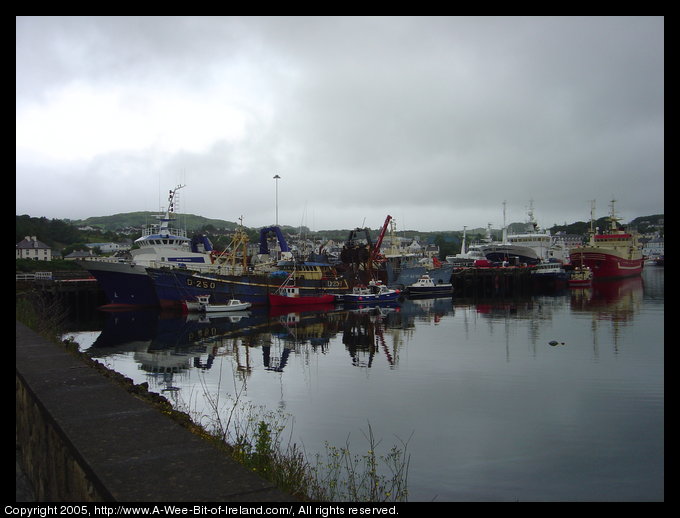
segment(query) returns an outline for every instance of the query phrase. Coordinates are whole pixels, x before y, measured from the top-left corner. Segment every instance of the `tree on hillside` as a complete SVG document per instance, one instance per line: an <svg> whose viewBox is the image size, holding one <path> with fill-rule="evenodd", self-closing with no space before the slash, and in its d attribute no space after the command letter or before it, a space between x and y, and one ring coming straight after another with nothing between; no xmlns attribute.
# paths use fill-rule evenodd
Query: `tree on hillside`
<svg viewBox="0 0 680 518"><path fill-rule="evenodd" d="M460 240L447 239L443 234L437 234L432 242L439 248L439 260L444 261L447 255L454 255L460 253L461 245Z"/></svg>

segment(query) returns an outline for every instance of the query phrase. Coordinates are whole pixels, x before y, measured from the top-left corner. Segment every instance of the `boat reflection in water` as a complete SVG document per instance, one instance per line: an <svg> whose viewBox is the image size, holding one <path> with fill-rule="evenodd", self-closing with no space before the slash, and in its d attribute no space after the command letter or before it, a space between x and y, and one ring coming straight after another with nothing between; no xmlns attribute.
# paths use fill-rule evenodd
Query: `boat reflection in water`
<svg viewBox="0 0 680 518"><path fill-rule="evenodd" d="M397 366L402 333L412 333L417 321L438 324L444 316L453 316L455 308L474 308L476 315L493 320L512 319L516 320L549 321L552 317L552 308L561 306L568 296L571 311L578 314L589 313L597 320L624 322L632 318L641 303L643 286L641 277L621 280L594 283L592 288L573 291L564 296L521 297L509 300L487 299L415 298L402 301L355 305L316 304L296 307L255 307L245 311L208 314L180 314L155 310L109 311L103 330L87 351L93 358L102 358L116 354L132 354L142 371L151 374L167 374L178 373L193 367L210 368L217 356L233 356L238 373L247 373L253 370L253 349L261 349L262 369L283 372L291 353L327 353L332 339L338 339L345 347L352 365L372 368L376 354L383 354L390 368Z"/></svg>
<svg viewBox="0 0 680 518"><path fill-rule="evenodd" d="M601 315L602 319L618 320L631 318L639 309L644 297L644 285L642 277L634 277L626 279L594 282L588 289L574 290L571 294L571 309L580 311L589 312Z"/></svg>
<svg viewBox="0 0 680 518"><path fill-rule="evenodd" d="M612 330L612 339L614 350L618 349L623 326L624 327L633 325L635 317L641 310L645 294L644 289L644 283L642 277L634 277L626 279L594 282L591 289L577 290L572 293L570 303L572 314L590 317L592 323L593 343L596 347L595 339L598 328L604 323L609 323Z"/></svg>
<svg viewBox="0 0 680 518"><path fill-rule="evenodd" d="M445 315L453 313L452 299L437 298L414 301L376 303L361 305L316 304L291 308L281 307L254 307L247 311L206 314L184 314L154 310L106 311L107 317L102 332L86 351L91 357L100 359L120 355L131 355L139 370L153 376L178 374L193 368L210 369L218 356L232 356L238 373L247 374L254 368L253 349L261 349L261 365L264 370L283 372L291 353L326 353L331 339L338 337L345 346L352 365L371 367L376 354L383 353L389 366L395 367L399 351L387 344L386 332L412 328L414 318L431 318L436 322Z"/></svg>
<svg viewBox="0 0 680 518"><path fill-rule="evenodd" d="M410 437L408 452L414 460L408 474L409 500L414 501L515 501L519 500L572 501L663 500L664 455L663 314L663 270L647 269L640 278L594 282L589 289L565 290L557 294L485 299L452 297L410 300L375 306L324 305L305 308L252 308L242 315L184 315L155 312L108 313L105 328L91 346L81 343L82 350L137 383L149 382L149 390L162 393L176 406L207 426L216 422L213 403L238 393L242 401L292 415L291 440L304 446L309 455L324 451L324 444L344 444L352 433L352 451L360 451L367 421L388 449L396 441Z"/></svg>

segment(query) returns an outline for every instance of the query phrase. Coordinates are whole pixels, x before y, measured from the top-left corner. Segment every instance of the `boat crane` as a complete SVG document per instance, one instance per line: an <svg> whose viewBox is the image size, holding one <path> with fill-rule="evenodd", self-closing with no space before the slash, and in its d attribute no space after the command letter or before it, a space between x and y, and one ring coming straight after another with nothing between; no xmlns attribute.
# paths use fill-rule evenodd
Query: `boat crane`
<svg viewBox="0 0 680 518"><path fill-rule="evenodd" d="M260 256L269 255L270 251L268 245L268 237L270 232L274 233L278 241L281 253L281 259L288 261L293 260L293 255L280 227L275 225L275 226L267 227L260 229L260 247L259 252Z"/></svg>
<svg viewBox="0 0 680 518"><path fill-rule="evenodd" d="M383 226L377 240L375 245L372 250L370 260L371 264L377 262L381 260L380 248L387 230L388 225L392 218L390 215L387 215Z"/></svg>
<svg viewBox="0 0 680 518"><path fill-rule="evenodd" d="M351 231L341 253L341 259L343 263L351 264L356 268L362 266L365 271L372 271L375 264L384 260L380 252L381 245L392 217L388 214L382 227L377 240L375 244L372 243L370 236L370 230L368 227L362 228L357 228ZM363 231L365 235L366 244L356 242L358 233Z"/></svg>

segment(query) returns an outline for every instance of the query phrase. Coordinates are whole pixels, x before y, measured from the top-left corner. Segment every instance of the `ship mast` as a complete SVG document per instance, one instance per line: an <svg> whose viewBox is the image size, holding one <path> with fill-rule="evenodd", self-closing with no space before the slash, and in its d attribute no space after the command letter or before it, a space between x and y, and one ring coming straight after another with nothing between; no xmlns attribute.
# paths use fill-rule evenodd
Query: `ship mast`
<svg viewBox="0 0 680 518"><path fill-rule="evenodd" d="M175 205L179 203L177 199L176 201L177 191L186 186L187 185L178 185L176 188L169 191L168 200L168 206L163 217L162 215L157 216L160 222L160 231L166 231L169 227L169 222L174 220L171 217L175 210Z"/></svg>
<svg viewBox="0 0 680 518"><path fill-rule="evenodd" d="M615 204L616 200L612 199L610 203L610 230L613 231L617 230L619 226L617 222L621 219L616 216L615 209Z"/></svg>
<svg viewBox="0 0 680 518"><path fill-rule="evenodd" d="M591 208L590 215L591 213L590 222L590 233L593 234L595 233L594 225L595 219L595 208L596 200L591 200Z"/></svg>
<svg viewBox="0 0 680 518"><path fill-rule="evenodd" d="M528 210L527 208L527 212L529 219L528 223L532 226L531 227L530 231L537 231L538 227L538 225L535 219L534 214L533 204L533 200L530 200Z"/></svg>
<svg viewBox="0 0 680 518"><path fill-rule="evenodd" d="M465 254L466 252L466 226L464 226L463 229L463 236L461 248L461 254Z"/></svg>

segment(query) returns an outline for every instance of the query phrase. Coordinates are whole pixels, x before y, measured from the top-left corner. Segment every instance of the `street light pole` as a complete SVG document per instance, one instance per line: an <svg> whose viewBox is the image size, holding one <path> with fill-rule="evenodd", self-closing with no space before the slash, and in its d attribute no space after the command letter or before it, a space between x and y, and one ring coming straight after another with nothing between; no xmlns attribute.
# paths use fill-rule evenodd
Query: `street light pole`
<svg viewBox="0 0 680 518"><path fill-rule="evenodd" d="M276 226L278 226L278 181L280 178L280 177L277 173L273 178L276 182Z"/></svg>

